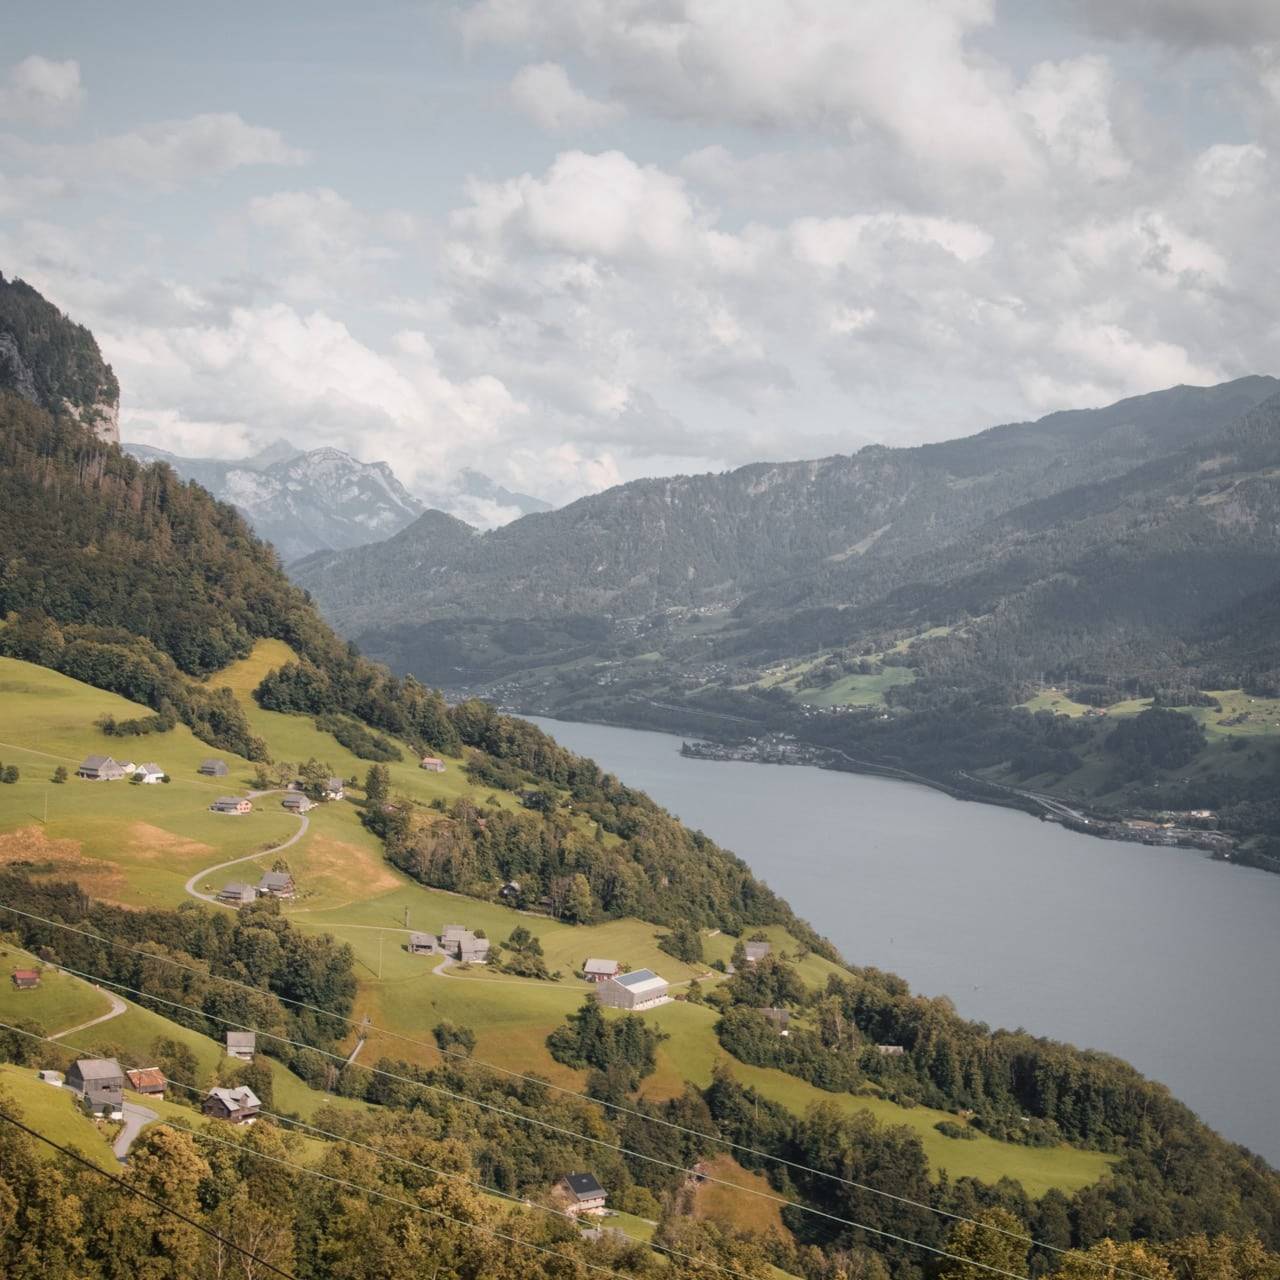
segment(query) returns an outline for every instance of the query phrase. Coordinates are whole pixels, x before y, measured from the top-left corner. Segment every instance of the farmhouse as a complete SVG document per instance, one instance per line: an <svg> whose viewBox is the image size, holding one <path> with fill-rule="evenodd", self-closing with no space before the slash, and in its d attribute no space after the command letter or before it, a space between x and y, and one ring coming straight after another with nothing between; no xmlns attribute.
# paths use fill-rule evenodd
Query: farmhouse
<svg viewBox="0 0 1280 1280"><path fill-rule="evenodd" d="M486 938L478 937L474 932L460 925L445 925L440 938L441 949L460 963L487 963L491 942Z"/></svg>
<svg viewBox="0 0 1280 1280"><path fill-rule="evenodd" d="M108 756L94 754L86 757L76 771L78 777L90 780L100 780L104 781L117 780L125 776L125 769L112 758Z"/></svg>
<svg viewBox="0 0 1280 1280"><path fill-rule="evenodd" d="M217 900L222 904L239 907L255 902L258 895L254 886L241 882L229 882L217 895Z"/></svg>
<svg viewBox="0 0 1280 1280"><path fill-rule="evenodd" d="M325 799L339 801L343 799L345 794L343 782L341 778L335 777L331 777L327 779L325 787Z"/></svg>
<svg viewBox="0 0 1280 1280"><path fill-rule="evenodd" d="M22 968L13 970L11 977L12 984L16 990L25 990L37 988L40 984L40 974L38 970L30 968Z"/></svg>
<svg viewBox="0 0 1280 1280"><path fill-rule="evenodd" d="M755 964L771 952L771 944L766 941L748 941L744 947L744 958L747 963Z"/></svg>
<svg viewBox="0 0 1280 1280"><path fill-rule="evenodd" d="M256 1033L251 1031L238 1031L230 1030L226 1032L225 1045L227 1055L242 1061L251 1062L254 1056L256 1045Z"/></svg>
<svg viewBox="0 0 1280 1280"><path fill-rule="evenodd" d="M228 797L219 797L210 807L213 812L241 815L246 815L252 811L252 803L246 798Z"/></svg>
<svg viewBox="0 0 1280 1280"><path fill-rule="evenodd" d="M437 954L440 950L439 940L434 934L414 931L410 933L407 948L411 954Z"/></svg>
<svg viewBox="0 0 1280 1280"><path fill-rule="evenodd" d="M565 1211L571 1215L589 1215L598 1216L604 1212L608 1194L593 1174L584 1172L569 1172L554 1187L555 1194L565 1205Z"/></svg>
<svg viewBox="0 0 1280 1280"><path fill-rule="evenodd" d="M209 1091L202 1108L204 1114L236 1124L251 1123L257 1119L261 1105L260 1101L250 1088L244 1085L233 1088L214 1088Z"/></svg>
<svg viewBox="0 0 1280 1280"><path fill-rule="evenodd" d="M125 1078L119 1063L113 1059L79 1059L72 1064L66 1076L66 1086L80 1096L83 1107L90 1114L112 1119L121 1118L123 1110L123 1090Z"/></svg>
<svg viewBox="0 0 1280 1280"><path fill-rule="evenodd" d="M422 758L420 764L420 768L427 771L438 773L442 773L447 770L444 761L437 757L427 756Z"/></svg>
<svg viewBox="0 0 1280 1280"><path fill-rule="evenodd" d="M583 977L588 981L599 983L617 975L620 971L620 964L616 960L597 958L587 958L583 966Z"/></svg>
<svg viewBox="0 0 1280 1280"><path fill-rule="evenodd" d="M315 807L314 802L304 794L299 792L289 792L282 801L282 807L291 812L299 814L305 814Z"/></svg>
<svg viewBox="0 0 1280 1280"><path fill-rule="evenodd" d="M164 1096L167 1081L163 1071L156 1067L129 1069L125 1074L130 1087L134 1092L149 1096Z"/></svg>
<svg viewBox="0 0 1280 1280"><path fill-rule="evenodd" d="M267 896L284 899L292 899L296 893L295 883L290 873L286 871L271 871L264 873L257 886L257 891L260 896Z"/></svg>
<svg viewBox="0 0 1280 1280"><path fill-rule="evenodd" d="M157 784L162 782L166 775L164 771L158 763L152 762L147 762L137 766L134 776L138 778L139 782L145 784Z"/></svg>
<svg viewBox="0 0 1280 1280"><path fill-rule="evenodd" d="M668 983L650 969L640 969L633 972L609 977L596 984L595 995L601 1005L633 1011L641 1011L669 1002Z"/></svg>
<svg viewBox="0 0 1280 1280"><path fill-rule="evenodd" d="M226 762L220 759L209 758L202 761L198 768L200 774L213 777L226 777L229 773L229 768Z"/></svg>

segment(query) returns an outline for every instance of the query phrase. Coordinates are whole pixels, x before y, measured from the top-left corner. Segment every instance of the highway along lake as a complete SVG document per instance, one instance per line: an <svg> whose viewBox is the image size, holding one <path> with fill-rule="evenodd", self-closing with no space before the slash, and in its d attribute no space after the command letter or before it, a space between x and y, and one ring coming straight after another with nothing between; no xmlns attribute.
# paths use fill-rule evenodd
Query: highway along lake
<svg viewBox="0 0 1280 1280"><path fill-rule="evenodd" d="M1020 812L959 801L923 786L813 768L693 760L679 755L679 737L589 724L534 720L563 745L592 759L741 857L854 963L896 971L924 994L950 996L963 1016L1115 1053L1166 1085L1221 1133L1280 1163L1280 876L1211 862L1200 852L1107 841L1078 835Z"/></svg>

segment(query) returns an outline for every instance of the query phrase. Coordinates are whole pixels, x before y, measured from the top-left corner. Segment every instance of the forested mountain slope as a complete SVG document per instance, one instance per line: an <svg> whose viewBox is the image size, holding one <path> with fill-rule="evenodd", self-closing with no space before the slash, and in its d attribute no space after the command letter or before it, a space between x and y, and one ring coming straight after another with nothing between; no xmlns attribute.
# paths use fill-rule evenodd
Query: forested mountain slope
<svg viewBox="0 0 1280 1280"><path fill-rule="evenodd" d="M447 617L544 618L575 614L630 616L671 608L736 604L745 594L830 565L841 568L836 585L864 576L880 579L903 561L964 535L1004 510L1118 473L1182 447L1199 433L1211 434L1280 388L1273 378L1248 378L1210 388L1179 387L1096 411L1053 415L1037 423L995 428L972 438L911 449L866 448L856 455L796 463L756 464L723 474L637 481L585 499L553 513L532 515L473 539L442 538L434 525L410 531L390 544L313 558L294 571L331 619L346 629Z"/></svg>

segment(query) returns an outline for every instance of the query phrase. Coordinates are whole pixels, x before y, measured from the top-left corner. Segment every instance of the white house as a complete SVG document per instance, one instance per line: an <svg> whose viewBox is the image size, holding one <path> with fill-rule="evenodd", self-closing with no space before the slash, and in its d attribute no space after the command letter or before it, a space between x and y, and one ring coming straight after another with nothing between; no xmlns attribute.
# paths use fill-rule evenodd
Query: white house
<svg viewBox="0 0 1280 1280"><path fill-rule="evenodd" d="M156 762L147 762L139 765L134 772L140 783L147 784L156 784L161 783L166 775L164 770Z"/></svg>
<svg viewBox="0 0 1280 1280"><path fill-rule="evenodd" d="M650 969L640 969L629 973L616 975L596 983L595 994L600 1005L636 1012L655 1007L669 1001L669 984Z"/></svg>

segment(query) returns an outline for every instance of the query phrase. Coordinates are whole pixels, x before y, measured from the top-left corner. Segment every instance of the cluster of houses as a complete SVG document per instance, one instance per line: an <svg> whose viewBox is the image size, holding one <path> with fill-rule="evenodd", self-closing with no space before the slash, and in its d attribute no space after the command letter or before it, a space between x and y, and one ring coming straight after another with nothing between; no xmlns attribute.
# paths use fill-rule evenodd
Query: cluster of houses
<svg viewBox="0 0 1280 1280"><path fill-rule="evenodd" d="M144 1096L163 1097L168 1083L162 1070L153 1067L125 1070L114 1058L78 1059L70 1066L64 1081L57 1071L40 1071L39 1078L46 1083L64 1087L76 1095L83 1110L89 1115L110 1120L123 1119L124 1093L125 1088ZM233 1087L214 1087L207 1092L201 1108L205 1115L235 1123L250 1123L257 1119L262 1104L250 1088L244 1085Z"/></svg>
<svg viewBox="0 0 1280 1280"><path fill-rule="evenodd" d="M440 935L423 932L410 932L407 950L413 954L444 954L463 964L482 964L488 961L491 943L488 939L461 925L445 925Z"/></svg>
<svg viewBox="0 0 1280 1280"><path fill-rule="evenodd" d="M264 873L256 885L243 882L229 882L217 895L217 900L225 905L239 907L251 904L261 897L268 897L286 900L296 897L296 885L289 871L270 871Z"/></svg>
<svg viewBox="0 0 1280 1280"><path fill-rule="evenodd" d="M164 781L167 775L162 767L154 762L136 763L132 761L117 761L111 757L99 754L91 754L85 758L76 771L76 776L91 781L109 781L133 778L144 784L156 784Z"/></svg>

